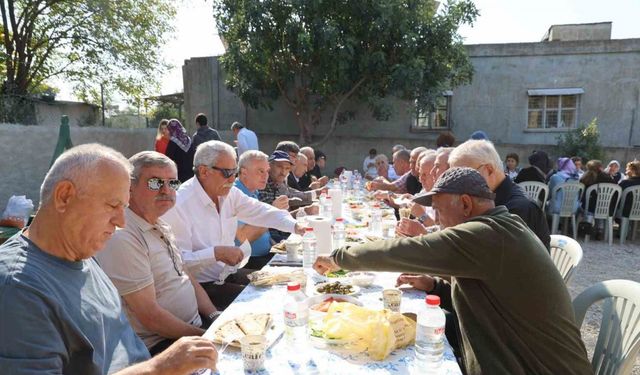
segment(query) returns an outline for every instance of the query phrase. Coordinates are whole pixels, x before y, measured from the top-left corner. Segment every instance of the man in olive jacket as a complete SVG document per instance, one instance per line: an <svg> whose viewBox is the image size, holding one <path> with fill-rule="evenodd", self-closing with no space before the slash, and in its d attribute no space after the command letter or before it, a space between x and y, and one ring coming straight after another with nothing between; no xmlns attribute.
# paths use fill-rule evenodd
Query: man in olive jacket
<svg viewBox="0 0 640 375"><path fill-rule="evenodd" d="M494 196L483 177L472 168L452 168L443 174L429 193L423 199L430 201L443 230L419 237L380 241L337 250L328 257L319 257L314 266L317 272L324 273L338 269L388 271L436 274L451 277L453 304L458 314L462 336L464 366L469 374L591 374L592 370L575 319L568 291L561 276L555 267L544 246L518 216L509 213L504 206L494 207Z"/></svg>

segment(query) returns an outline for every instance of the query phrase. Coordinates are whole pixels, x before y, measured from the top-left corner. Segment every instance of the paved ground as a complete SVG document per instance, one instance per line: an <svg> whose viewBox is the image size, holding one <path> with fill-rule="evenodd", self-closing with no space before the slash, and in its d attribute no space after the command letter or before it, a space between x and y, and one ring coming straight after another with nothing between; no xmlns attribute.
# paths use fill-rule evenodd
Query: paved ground
<svg viewBox="0 0 640 375"><path fill-rule="evenodd" d="M615 279L625 279L640 282L640 233L634 242L628 242L621 246L618 238L611 248L605 241L591 241L585 245L584 240L579 241L583 248L584 257L569 285L569 289L573 299L588 287L600 281ZM596 305L589 310L581 328L583 339L591 357L596 342L601 316L600 305ZM637 358L633 373L635 375L640 375L640 358Z"/></svg>

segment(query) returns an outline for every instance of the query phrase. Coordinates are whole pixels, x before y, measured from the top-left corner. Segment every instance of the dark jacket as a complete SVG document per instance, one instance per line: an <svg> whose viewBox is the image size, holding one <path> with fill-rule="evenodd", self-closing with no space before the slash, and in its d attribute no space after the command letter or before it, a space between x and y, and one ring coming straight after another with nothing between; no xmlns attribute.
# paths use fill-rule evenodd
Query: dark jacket
<svg viewBox="0 0 640 375"><path fill-rule="evenodd" d="M629 187L640 185L640 176L636 177L629 177L628 179L620 181L619 184L623 190ZM623 208L622 209L622 217L628 217L630 213L631 208L633 204L633 195L628 195Z"/></svg>
<svg viewBox="0 0 640 375"><path fill-rule="evenodd" d="M417 178L411 174L407 177L406 184L406 188L408 193L414 195L418 194L422 189L422 185L421 184Z"/></svg>
<svg viewBox="0 0 640 375"><path fill-rule="evenodd" d="M512 182L519 183L529 181L534 181L544 183L546 183L546 175L538 168L534 166L528 166L530 167L523 168L518 174Z"/></svg>
<svg viewBox="0 0 640 375"><path fill-rule="evenodd" d="M496 188L495 206L503 205L506 206L510 213L518 215L521 218L540 240L548 251L550 250L550 233L547 221L543 212L538 203L531 200L527 197L521 187L516 184L508 178L505 178L501 184Z"/></svg>
<svg viewBox="0 0 640 375"><path fill-rule="evenodd" d="M194 152L199 144L212 140L221 140L218 131L207 126L202 126L204 127L199 127L193 136L193 146Z"/></svg>
<svg viewBox="0 0 640 375"><path fill-rule="evenodd" d="M176 163L178 172L178 178L182 183L194 176L193 167L194 156L195 148L193 142L188 152L184 152L174 141L170 141L167 147L166 156L168 157Z"/></svg>

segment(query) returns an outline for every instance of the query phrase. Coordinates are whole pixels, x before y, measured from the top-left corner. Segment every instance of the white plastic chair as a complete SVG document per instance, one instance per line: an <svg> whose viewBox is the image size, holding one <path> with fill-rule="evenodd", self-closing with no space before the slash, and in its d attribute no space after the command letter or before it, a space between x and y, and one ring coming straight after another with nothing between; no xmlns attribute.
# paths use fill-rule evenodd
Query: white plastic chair
<svg viewBox="0 0 640 375"><path fill-rule="evenodd" d="M627 280L608 280L596 284L588 288L575 298L573 304L577 325L581 326L588 308L596 302L603 301L602 308L602 319L592 362L592 366L595 375L626 375L631 374L637 356L640 350L640 283Z"/></svg>
<svg viewBox="0 0 640 375"><path fill-rule="evenodd" d="M637 222L640 221L640 185L629 187L623 190L621 202L619 209L621 211L623 210L627 199L633 198L633 201L630 212L628 217L621 216L620 231L620 244L624 244L628 233L629 222L633 220L632 240L635 240Z"/></svg>
<svg viewBox="0 0 640 375"><path fill-rule="evenodd" d="M575 205L584 190L584 184L575 181L573 182L565 182L555 186L551 193L550 202L555 202L555 198L561 189L563 194L563 195L559 213L552 213L552 224L551 233L557 235L560 218L571 218L573 233L573 238L577 240L577 222L576 218L577 212L575 212ZM565 232L567 232L566 225L565 226Z"/></svg>
<svg viewBox="0 0 640 375"><path fill-rule="evenodd" d="M583 250L577 241L569 237L562 235L551 235L550 247L551 249L551 257L554 264L562 276L566 284L568 285L574 273L575 269L579 264L583 257Z"/></svg>
<svg viewBox="0 0 640 375"><path fill-rule="evenodd" d="M620 200L622 188L618 185L613 183L599 183L589 186L586 190L585 194L586 206L586 220L595 226L595 220L600 219L605 220L606 224L605 233L605 240L608 240L609 245L612 246L613 236L613 216ZM593 214L591 214L590 199L591 193L595 191L597 195ZM610 206L612 201L616 201L613 207L613 213L610 214ZM589 235L585 235L585 242L589 242Z"/></svg>
<svg viewBox="0 0 640 375"><path fill-rule="evenodd" d="M532 200L540 203L544 213L545 208L545 204L549 196L549 190L548 185L540 182L532 181L527 181L517 184L522 187L526 195ZM542 190L544 193L541 199L540 194Z"/></svg>

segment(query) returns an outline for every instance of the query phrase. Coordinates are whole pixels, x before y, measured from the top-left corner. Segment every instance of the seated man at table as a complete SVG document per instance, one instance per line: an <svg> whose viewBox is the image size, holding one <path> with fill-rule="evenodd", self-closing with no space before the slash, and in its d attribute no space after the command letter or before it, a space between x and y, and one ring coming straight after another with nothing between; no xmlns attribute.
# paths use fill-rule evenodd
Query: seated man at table
<svg viewBox="0 0 640 375"><path fill-rule="evenodd" d="M101 250L116 228L125 226L125 208L129 201L130 164L119 152L98 144L86 144L69 149L57 159L45 177L40 191L40 207L31 225L0 246L0 370L4 374L49 374L88 375L119 374L190 374L199 368L214 368L217 356L216 350L210 341L200 337L183 337L163 353L151 359L145 345L136 335L125 316L117 290L92 257Z"/></svg>
<svg viewBox="0 0 640 375"><path fill-rule="evenodd" d="M322 274L339 269L424 273L436 274L452 277L452 298L459 318L462 336L464 365L468 374L592 374L591 366L576 323L569 293L562 278L543 245L519 216L508 213L504 206L494 207L494 195L484 179L476 170L469 168L452 168L443 174L429 193L417 199L421 204L432 205L437 215L441 231L419 237L380 241L335 250L329 257L319 257L313 267Z"/></svg>
<svg viewBox="0 0 640 375"><path fill-rule="evenodd" d="M239 171L238 177L234 183L237 188L248 196L254 199L258 200L258 191L266 186L269 174L270 167L267 155L260 151L254 150L246 152L240 156L238 163ZM274 242L271 238L268 228L252 225L239 221L236 236L236 246L248 239L251 244L251 257L245 268L257 270L261 269L272 257L270 250ZM288 210L288 197L282 194L271 203L275 207L284 210Z"/></svg>
<svg viewBox="0 0 640 375"><path fill-rule="evenodd" d="M300 149L300 154L304 154L307 159L307 172L301 177L299 182L300 190L305 191L318 189L324 187L328 183L329 179L327 176L317 177L314 175L312 173L316 165L316 157L314 149L311 147L307 146Z"/></svg>
<svg viewBox="0 0 640 375"><path fill-rule="evenodd" d="M178 247L182 252L183 260L188 268L193 270L194 274L218 309L225 309L244 288L248 284L247 271L241 269L228 276L224 265L235 266L243 260L244 254L234 243L239 220L252 225L275 228L284 232L302 232L303 228L299 226L289 213L249 197L234 186L237 170L236 158L234 149L226 143L218 141L209 141L200 145L195 153L194 162L195 176L181 185L177 193L176 205L162 217L173 229Z"/></svg>
<svg viewBox="0 0 640 375"><path fill-rule="evenodd" d="M265 188L259 191L259 200L267 204L272 204L276 199L282 195L287 196L290 200L289 205L294 207L293 201L296 200L295 206L303 206L297 209L301 209L308 214L314 215L318 213L318 207L311 205L311 199L316 197L317 193L313 191L302 193L290 187L286 184L287 177L290 173L293 164L287 152L276 149L268 159L270 167L269 174L269 178ZM288 234L281 231L276 228L270 227L271 236L276 243L288 237ZM297 212L296 208L292 213L294 216ZM304 199L301 199L301 194Z"/></svg>
<svg viewBox="0 0 640 375"><path fill-rule="evenodd" d="M101 267L113 282L124 301L125 310L132 326L138 335L142 339L152 355L160 353L179 338L185 336L200 336L217 315L216 309L202 287L184 269L180 254L176 246L171 228L159 217L175 205L175 193L180 184L175 163L163 154L150 151L143 151L129 158L132 166L129 206L125 211L126 225L122 228L118 228L103 250L96 257ZM204 326L199 312L205 320Z"/></svg>
<svg viewBox="0 0 640 375"><path fill-rule="evenodd" d="M410 166L411 153L407 150L403 149L398 151L393 154L393 167L399 178L392 182L383 181L383 179L378 178L367 183L367 188L372 191L381 190L401 194L407 193L407 179L411 174L411 164Z"/></svg>
<svg viewBox="0 0 640 375"><path fill-rule="evenodd" d="M308 160L305 154L299 153L297 159L293 165L289 174L287 178L287 185L291 188L301 191L305 191L309 189L308 188L302 189L300 185L300 181L304 181L302 179L307 172L307 162Z"/></svg>

